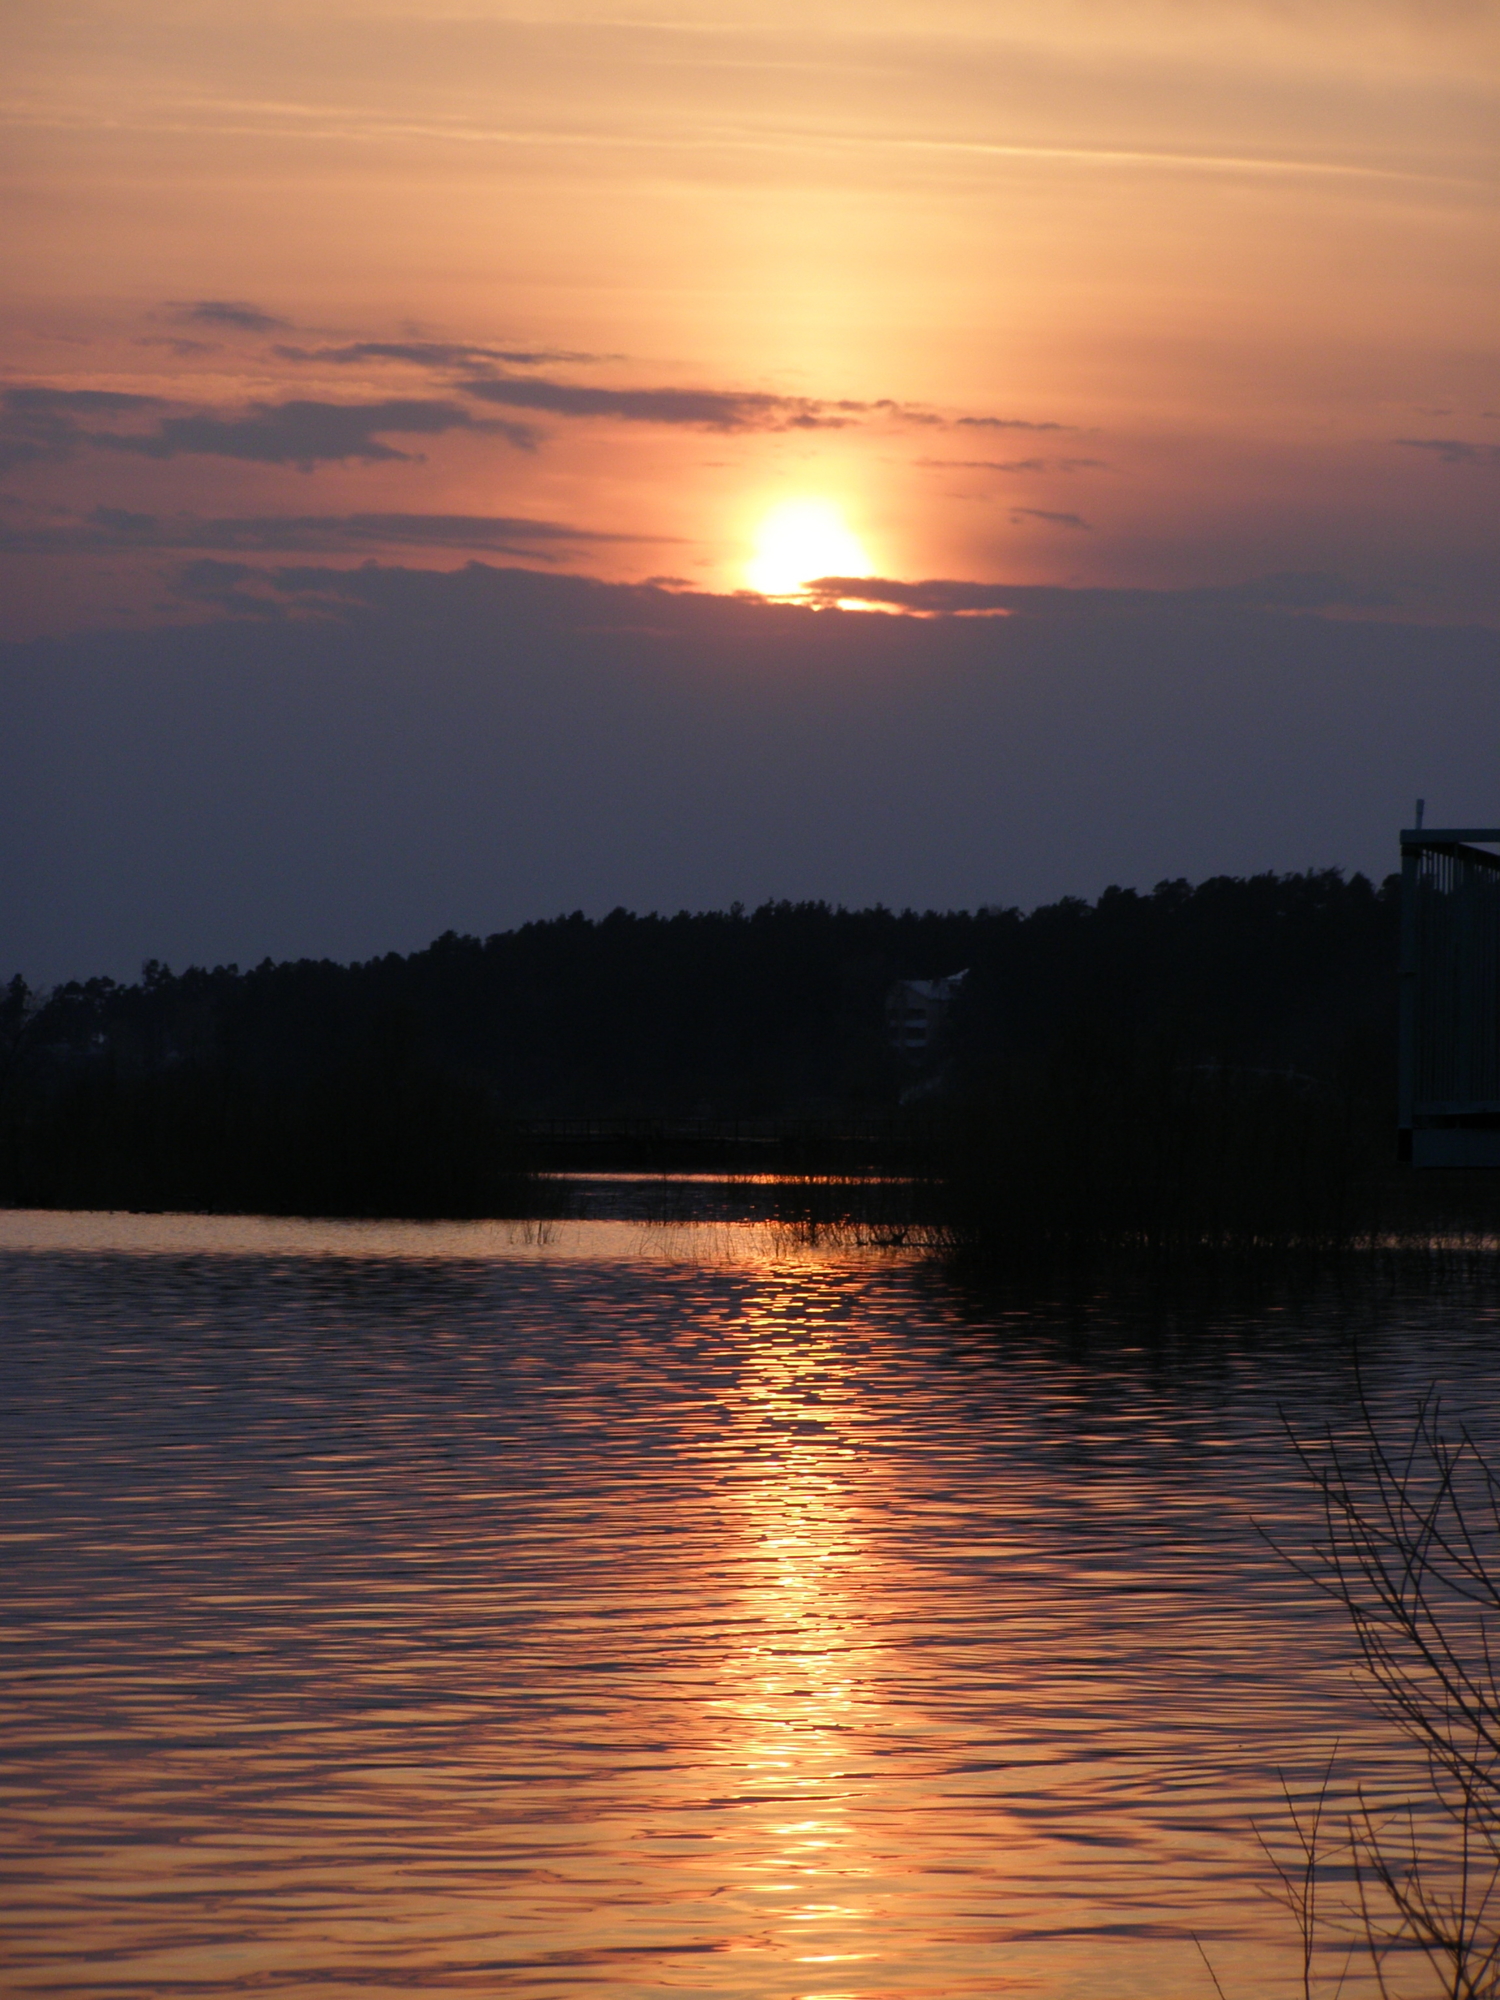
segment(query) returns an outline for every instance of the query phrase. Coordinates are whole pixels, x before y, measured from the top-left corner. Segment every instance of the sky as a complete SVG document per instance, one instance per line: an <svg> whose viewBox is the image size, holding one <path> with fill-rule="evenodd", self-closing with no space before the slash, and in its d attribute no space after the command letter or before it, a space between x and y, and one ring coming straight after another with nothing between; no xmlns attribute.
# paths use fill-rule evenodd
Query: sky
<svg viewBox="0 0 1500 2000"><path fill-rule="evenodd" d="M485 932L566 908L714 906L786 895L951 906L1095 894L1110 881L1326 864L1382 871L1418 792L1439 820L1498 819L1500 367L1496 335L1500 16L1489 0L821 0L597 5L445 0L7 0L0 385L0 968L43 980L169 961L411 949L448 927Z"/></svg>

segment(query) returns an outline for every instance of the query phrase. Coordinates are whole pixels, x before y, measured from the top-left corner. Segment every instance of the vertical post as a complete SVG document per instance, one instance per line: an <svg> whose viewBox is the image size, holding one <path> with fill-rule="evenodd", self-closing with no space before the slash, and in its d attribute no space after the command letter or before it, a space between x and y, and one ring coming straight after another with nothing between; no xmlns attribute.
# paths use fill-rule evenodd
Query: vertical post
<svg viewBox="0 0 1500 2000"><path fill-rule="evenodd" d="M1400 933L1398 1091L1398 1161L1410 1164L1413 1159L1413 1133L1417 1072L1418 889L1421 854L1420 846L1402 841Z"/></svg>

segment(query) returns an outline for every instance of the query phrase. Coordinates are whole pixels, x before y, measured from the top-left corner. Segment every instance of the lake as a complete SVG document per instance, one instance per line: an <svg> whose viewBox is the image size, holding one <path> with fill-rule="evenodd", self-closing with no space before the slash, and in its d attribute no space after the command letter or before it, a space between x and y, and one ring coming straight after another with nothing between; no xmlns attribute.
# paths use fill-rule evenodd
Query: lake
<svg viewBox="0 0 1500 2000"><path fill-rule="evenodd" d="M1355 1687L1342 1617L1264 1543L1262 1527L1305 1549L1316 1512L1282 1425L1356 1427L1355 1352L1376 1411L1399 1428L1429 1383L1489 1439L1496 1433L1497 1312L1479 1283L1175 1303L999 1298L913 1256L862 1254L719 1213L661 1224L620 1209L558 1224L326 1224L248 1219L0 1213L6 1496L4 1991L27 1996L478 1994L820 2000L1019 1994L1141 2000L1213 1993L1197 1936L1231 1998L1296 1990L1292 1924L1270 1901L1252 1822L1279 1823L1278 1769L1303 1787L1334 1744L1355 1776L1394 1783L1400 1761Z"/></svg>

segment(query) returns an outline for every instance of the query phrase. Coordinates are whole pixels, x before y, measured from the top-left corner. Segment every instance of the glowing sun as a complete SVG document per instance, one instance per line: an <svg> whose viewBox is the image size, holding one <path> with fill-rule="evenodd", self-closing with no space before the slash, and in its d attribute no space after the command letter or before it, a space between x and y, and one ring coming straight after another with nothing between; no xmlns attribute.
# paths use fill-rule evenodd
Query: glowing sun
<svg viewBox="0 0 1500 2000"><path fill-rule="evenodd" d="M821 500L788 500L774 507L761 521L755 535L755 552L745 571L751 588L771 598L798 595L810 581L826 576L861 576L870 574L870 559L834 504Z"/></svg>

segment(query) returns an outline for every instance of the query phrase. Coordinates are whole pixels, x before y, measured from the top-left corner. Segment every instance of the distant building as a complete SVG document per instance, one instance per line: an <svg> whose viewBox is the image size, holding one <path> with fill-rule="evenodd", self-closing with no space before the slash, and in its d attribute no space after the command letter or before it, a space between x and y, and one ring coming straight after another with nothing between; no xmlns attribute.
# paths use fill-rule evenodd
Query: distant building
<svg viewBox="0 0 1500 2000"><path fill-rule="evenodd" d="M935 979L897 981L888 989L885 1002L887 1037L891 1046L909 1057L922 1058L931 1052L941 1039L952 1005L967 974L965 970Z"/></svg>
<svg viewBox="0 0 1500 2000"><path fill-rule="evenodd" d="M1420 801L1416 826L1400 834L1403 867L1399 1103L1399 1157L1418 1167L1500 1167L1500 853L1500 828L1423 828Z"/></svg>

